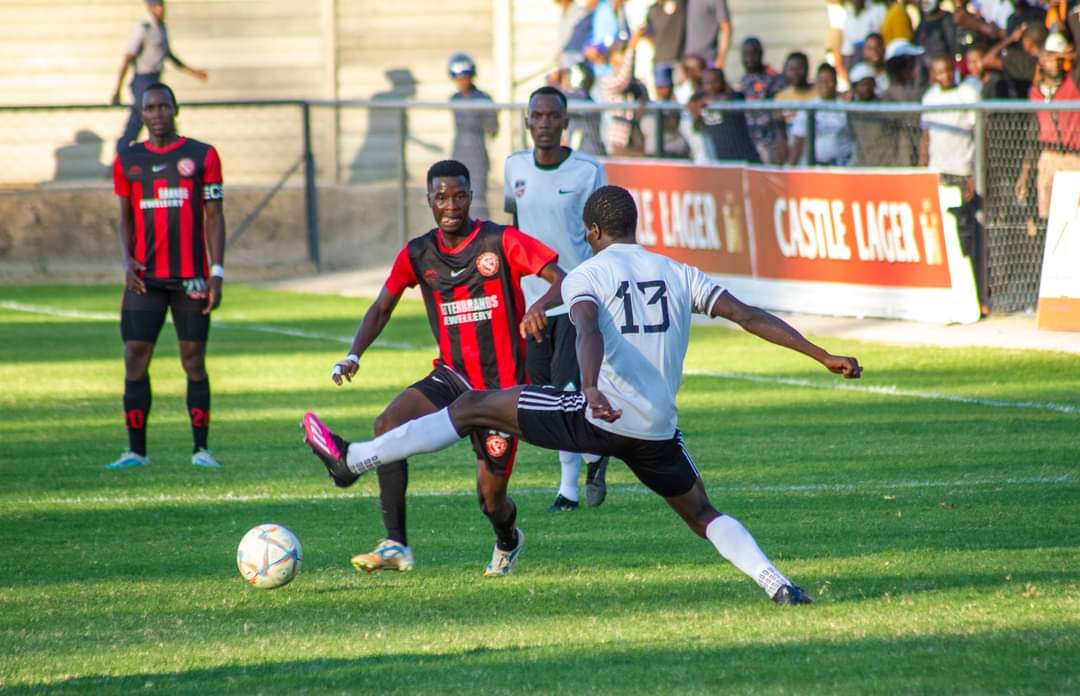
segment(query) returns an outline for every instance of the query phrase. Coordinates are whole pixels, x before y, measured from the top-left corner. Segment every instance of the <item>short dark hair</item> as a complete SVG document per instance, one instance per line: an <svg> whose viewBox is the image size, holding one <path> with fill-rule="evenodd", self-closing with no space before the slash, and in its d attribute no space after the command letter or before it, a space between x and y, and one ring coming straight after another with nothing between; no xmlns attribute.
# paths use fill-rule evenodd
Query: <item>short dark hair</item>
<svg viewBox="0 0 1080 696"><path fill-rule="evenodd" d="M864 46L870 39L875 38L882 43L884 47L884 39L882 34L876 32L872 32L866 36L863 42Z"/></svg>
<svg viewBox="0 0 1080 696"><path fill-rule="evenodd" d="M564 109L568 107L568 101L564 93L560 90L554 87L545 85L536 89L529 95L528 104L531 110L531 103L535 97L543 95L549 95L554 96L560 100Z"/></svg>
<svg viewBox="0 0 1080 696"><path fill-rule="evenodd" d="M809 71L809 60L806 53L799 51L790 52L785 59L785 64L793 60L799 61L807 67Z"/></svg>
<svg viewBox="0 0 1080 696"><path fill-rule="evenodd" d="M823 72L832 72L835 78L837 73L836 68L828 62L823 62L817 66L816 73L819 75Z"/></svg>
<svg viewBox="0 0 1080 696"><path fill-rule="evenodd" d="M741 47L745 49L745 48L750 47L754 47L759 50L763 50L763 46L761 41L758 37L754 36L750 36L745 39L742 43Z"/></svg>
<svg viewBox="0 0 1080 696"><path fill-rule="evenodd" d="M179 107L173 90L166 84L162 82L155 82L145 88L140 98L140 108L142 107L142 103L145 99L145 95L150 92L155 91L166 92L169 96L174 109Z"/></svg>
<svg viewBox="0 0 1080 696"><path fill-rule="evenodd" d="M1041 50L1050 32L1043 23L1038 22L1034 22L1027 25L1023 34L1023 38L1026 38L1036 44Z"/></svg>
<svg viewBox="0 0 1080 696"><path fill-rule="evenodd" d="M616 239L633 239L636 233L637 221L637 208L632 195L624 188L613 185L607 185L598 189L590 195L584 207L583 220L588 229L595 224L606 234Z"/></svg>
<svg viewBox="0 0 1080 696"><path fill-rule="evenodd" d="M953 63L953 59L949 54L942 52L937 52L930 55L928 59L928 64L932 65L936 62L942 61L952 67Z"/></svg>
<svg viewBox="0 0 1080 696"><path fill-rule="evenodd" d="M432 165L428 170L426 179L429 190L432 183L435 178L446 177L463 177L467 182L471 183L470 173L467 167L462 163L456 160L442 160Z"/></svg>

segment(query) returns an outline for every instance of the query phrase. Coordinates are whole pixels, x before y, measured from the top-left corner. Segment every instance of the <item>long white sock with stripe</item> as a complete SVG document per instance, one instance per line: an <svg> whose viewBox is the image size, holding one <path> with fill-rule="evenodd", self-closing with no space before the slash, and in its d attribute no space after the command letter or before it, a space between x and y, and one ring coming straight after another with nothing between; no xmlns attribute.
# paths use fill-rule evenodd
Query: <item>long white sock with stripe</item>
<svg viewBox="0 0 1080 696"><path fill-rule="evenodd" d="M399 461L414 455L438 451L447 448L461 439L450 418L448 408L444 408L434 413L407 422L369 441L350 443L346 458L347 465L352 472L358 475L384 464Z"/></svg>
<svg viewBox="0 0 1080 696"><path fill-rule="evenodd" d="M773 565L760 549L753 537L739 521L727 515L721 515L710 522L706 529L706 536L722 556L755 581L771 598L782 586L791 583Z"/></svg>

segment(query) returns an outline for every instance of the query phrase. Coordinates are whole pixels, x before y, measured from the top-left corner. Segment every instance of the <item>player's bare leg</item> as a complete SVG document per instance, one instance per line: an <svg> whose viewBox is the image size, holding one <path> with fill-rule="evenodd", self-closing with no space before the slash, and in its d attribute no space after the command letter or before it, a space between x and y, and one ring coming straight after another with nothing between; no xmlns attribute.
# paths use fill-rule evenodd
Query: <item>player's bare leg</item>
<svg viewBox="0 0 1080 696"><path fill-rule="evenodd" d="M491 523L496 535L496 543L491 562L485 568L484 575L490 577L504 576L511 572L523 545L524 536L520 529L516 529L516 506L507 494L508 477L491 471L483 459L477 461L477 487L478 501L484 514Z"/></svg>
<svg viewBox="0 0 1080 696"><path fill-rule="evenodd" d="M665 497L666 501L687 524L694 533L709 540L722 556L751 578L776 602L782 604L806 604L812 601L811 597L793 584L777 570L760 549L750 533L734 518L717 511L708 498L701 479L697 479L690 491L679 496Z"/></svg>

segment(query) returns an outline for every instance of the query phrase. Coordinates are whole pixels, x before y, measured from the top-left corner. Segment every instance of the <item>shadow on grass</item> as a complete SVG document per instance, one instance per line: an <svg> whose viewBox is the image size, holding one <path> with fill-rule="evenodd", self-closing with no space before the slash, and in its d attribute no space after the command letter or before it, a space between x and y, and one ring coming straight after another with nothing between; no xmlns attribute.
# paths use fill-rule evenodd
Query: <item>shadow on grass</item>
<svg viewBox="0 0 1080 696"><path fill-rule="evenodd" d="M621 694L704 693L1067 693L1077 688L1076 633L1046 630L963 632L923 637L823 639L725 647L702 646L690 635L681 646L629 643L556 647L489 647L450 653L411 652L383 655L272 662L170 672L145 671L134 675L75 678L47 685L11 689L10 693L60 694L157 692L178 693L292 693L369 692L410 694L431 693L617 693ZM357 639L360 650L370 647Z"/></svg>

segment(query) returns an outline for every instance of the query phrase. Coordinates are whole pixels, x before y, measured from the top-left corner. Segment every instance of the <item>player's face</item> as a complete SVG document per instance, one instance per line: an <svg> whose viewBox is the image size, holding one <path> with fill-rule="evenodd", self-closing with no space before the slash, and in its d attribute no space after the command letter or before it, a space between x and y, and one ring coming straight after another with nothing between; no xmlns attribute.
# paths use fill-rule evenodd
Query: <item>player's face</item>
<svg viewBox="0 0 1080 696"><path fill-rule="evenodd" d="M170 135L175 131L175 124L176 108L167 92L160 90L154 90L144 93L142 103L142 120L148 131L153 137L160 138Z"/></svg>
<svg viewBox="0 0 1080 696"><path fill-rule="evenodd" d="M437 177L432 182L428 195L428 200L437 226L446 234L459 235L469 219L469 208L471 203L472 195L469 184L464 177Z"/></svg>
<svg viewBox="0 0 1080 696"><path fill-rule="evenodd" d="M549 94L541 94L534 97L530 103L527 123L529 131L536 147L542 150L560 147L562 134L567 125L567 114L566 109L562 102L557 96Z"/></svg>
<svg viewBox="0 0 1080 696"><path fill-rule="evenodd" d="M930 74L931 82L938 85L944 89L949 89L953 87L953 73L952 66L948 60L940 59L932 61Z"/></svg>

